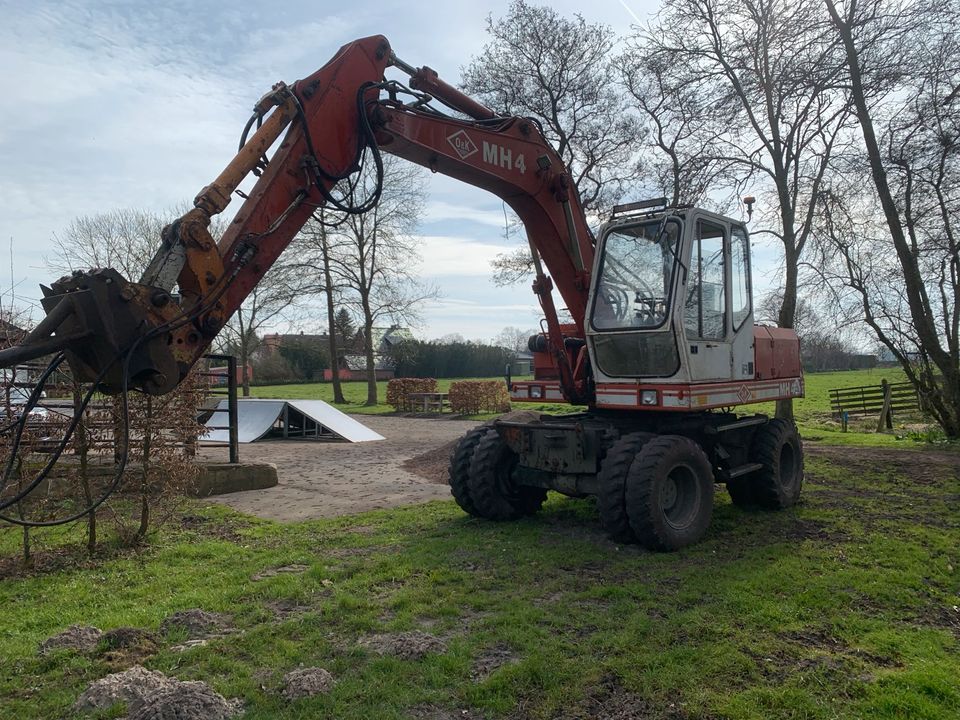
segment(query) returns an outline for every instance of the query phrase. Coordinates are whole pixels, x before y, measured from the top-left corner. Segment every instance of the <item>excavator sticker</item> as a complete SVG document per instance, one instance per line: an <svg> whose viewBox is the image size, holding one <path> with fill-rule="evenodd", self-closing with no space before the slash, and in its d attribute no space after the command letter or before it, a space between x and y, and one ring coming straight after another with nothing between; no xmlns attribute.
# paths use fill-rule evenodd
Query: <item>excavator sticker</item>
<svg viewBox="0 0 960 720"><path fill-rule="evenodd" d="M478 148L463 129L447 137L447 140L458 154L460 158L464 160L478 152Z"/></svg>
<svg viewBox="0 0 960 720"><path fill-rule="evenodd" d="M515 161L512 156L512 152L509 148L485 141L483 141L483 158L486 163L508 170L513 169L519 170L520 174L525 174L525 162L523 154L518 154Z"/></svg>

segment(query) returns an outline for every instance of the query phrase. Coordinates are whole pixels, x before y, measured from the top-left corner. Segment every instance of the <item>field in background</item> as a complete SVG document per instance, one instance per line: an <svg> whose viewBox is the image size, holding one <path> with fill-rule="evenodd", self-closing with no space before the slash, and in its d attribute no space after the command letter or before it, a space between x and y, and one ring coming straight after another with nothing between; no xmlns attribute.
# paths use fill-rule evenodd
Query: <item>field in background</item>
<svg viewBox="0 0 960 720"><path fill-rule="evenodd" d="M829 389L856 386L879 385L884 378L892 383L905 381L906 377L900 368L874 368L876 369L805 374L806 396L796 401L794 406L796 419L805 438L833 443L884 446L894 447L913 444L910 440L925 440L929 435L927 428L929 422L917 417L895 418L895 430L891 433L875 434L876 418L852 422L850 433L841 432L839 423L831 418ZM253 397L319 399L332 403L333 393L331 383L311 383L252 387ZM383 414L393 412L393 408L383 402L386 396L386 382L378 382L380 405L365 407L367 383L351 382L343 385L346 403L336 407L346 412L365 414ZM562 404L515 404L515 408L538 410L544 412L569 412L572 408ZM771 402L743 407L743 412L761 412L773 415L774 406ZM456 379L439 379L438 384L440 392L445 392ZM463 378L489 380L490 378ZM484 419L491 416L475 416Z"/></svg>

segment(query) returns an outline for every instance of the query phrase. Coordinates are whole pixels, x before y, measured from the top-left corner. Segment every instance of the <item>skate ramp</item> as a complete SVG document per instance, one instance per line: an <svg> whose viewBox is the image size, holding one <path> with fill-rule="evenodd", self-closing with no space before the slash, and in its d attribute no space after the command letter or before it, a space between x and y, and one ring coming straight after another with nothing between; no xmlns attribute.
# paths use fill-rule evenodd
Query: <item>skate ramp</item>
<svg viewBox="0 0 960 720"><path fill-rule="evenodd" d="M245 399L238 400L238 440L242 443L250 443L267 438L280 439L305 439L338 440L353 442L365 442L385 439L361 423L323 401L317 400ZM217 410L205 423L211 429L202 441L224 443L229 442L229 430L212 428L227 425L228 400L224 399L218 403Z"/></svg>

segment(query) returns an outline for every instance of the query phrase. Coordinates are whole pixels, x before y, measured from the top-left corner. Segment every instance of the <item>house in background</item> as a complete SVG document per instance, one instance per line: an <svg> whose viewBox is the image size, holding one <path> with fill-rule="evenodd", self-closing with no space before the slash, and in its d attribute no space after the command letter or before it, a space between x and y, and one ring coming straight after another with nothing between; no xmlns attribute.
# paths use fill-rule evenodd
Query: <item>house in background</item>
<svg viewBox="0 0 960 720"><path fill-rule="evenodd" d="M394 378L396 368L393 351L398 344L414 339L409 329L394 325L389 327L373 327L372 332L376 380L388 380ZM338 374L342 381L362 381L367 379L366 370L366 360L363 348L365 335L364 330L360 329L344 351L338 362ZM324 373L324 380L332 380L332 370L328 368Z"/></svg>

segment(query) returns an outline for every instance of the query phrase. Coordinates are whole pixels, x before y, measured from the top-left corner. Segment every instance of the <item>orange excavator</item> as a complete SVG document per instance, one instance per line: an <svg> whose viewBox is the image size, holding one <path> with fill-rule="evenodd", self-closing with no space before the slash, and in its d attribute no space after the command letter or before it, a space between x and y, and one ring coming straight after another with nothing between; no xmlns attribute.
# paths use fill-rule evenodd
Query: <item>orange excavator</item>
<svg viewBox="0 0 960 720"><path fill-rule="evenodd" d="M737 505L774 509L792 506L800 492L803 474L802 444L792 421L735 413L739 406L803 396L798 340L794 332L753 324L749 236L744 223L695 207L668 207L662 199L619 206L595 235L590 229L568 170L535 119L500 115L441 80L433 70L403 63L381 35L347 43L322 69L290 86L280 82L257 102L233 161L196 197L193 208L164 229L159 250L138 283L109 268L77 272L43 288L46 316L19 346L0 352L0 367L57 352L69 362L75 376L106 392L167 393L178 385L269 268L321 206L358 214L375 206L380 188L359 204L340 190L369 161L381 180L383 151L495 193L515 211L525 226L535 270L533 288L544 314L542 331L530 339L535 379L508 383L514 402L566 402L586 409L561 416L515 413L473 430L460 441L450 462L452 496L467 513L495 520L515 519L537 512L550 489L575 497L596 496L601 520L614 539L668 551L700 540L710 523L715 483L724 483ZM218 243L209 232L211 217L225 210L235 192L245 200ZM409 75L409 85L384 79L390 65ZM248 195L238 189L251 172L260 176ZM569 320L561 323L554 290ZM439 112L437 102L456 114Z"/></svg>

